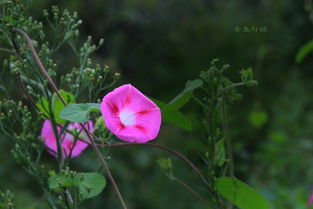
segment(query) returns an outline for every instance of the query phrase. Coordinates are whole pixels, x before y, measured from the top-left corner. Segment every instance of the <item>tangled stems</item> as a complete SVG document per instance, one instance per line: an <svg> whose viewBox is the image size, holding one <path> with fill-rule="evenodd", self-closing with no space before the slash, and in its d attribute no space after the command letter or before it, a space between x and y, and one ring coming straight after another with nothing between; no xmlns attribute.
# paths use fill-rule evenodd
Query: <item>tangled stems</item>
<svg viewBox="0 0 313 209"><path fill-rule="evenodd" d="M135 146L143 146L157 148L172 154L183 160L200 178L202 181L206 186L210 193L213 193L212 189L207 181L196 166L185 156L179 152L176 151L168 147L159 144L147 143L119 143L115 144L96 144L96 146L103 147L111 148L112 147L116 147ZM212 203L209 202L203 198L196 192L186 184L178 178L174 177L175 181L180 184L192 193L211 208L216 209L216 206Z"/></svg>
<svg viewBox="0 0 313 209"><path fill-rule="evenodd" d="M101 154L101 153L96 145L95 141L94 140L89 133L89 131L81 124L84 131L87 135L87 136L90 141L92 146L95 150L97 155L101 162L112 184L115 189L117 195L124 209L127 209L127 207L123 199L116 183L111 173L107 164Z"/></svg>
<svg viewBox="0 0 313 209"><path fill-rule="evenodd" d="M210 193L214 193L211 188L209 183L204 177L196 166L186 157L182 154L174 150L164 146L157 144L145 143L141 144L137 143L125 143L108 145L104 145L96 144L93 136L87 129L83 124L80 124L83 130L86 134L90 142L89 144L92 146L96 153L115 190L123 209L128 209L125 203L117 185L111 173L107 164L98 148L98 147L117 147L137 145L138 146L145 146L157 148L161 149L175 155L184 161L200 178L207 188ZM44 76L48 81L53 90L57 95L62 103L66 106L68 106L64 99L59 92L59 91L55 84L47 72L42 63L34 47L30 38L27 33L17 28L12 29L21 34L25 38L37 65ZM204 199L187 185L179 179L174 179L183 186L213 209L216 209L215 204L209 202ZM63 157L62 152L62 148L60 148L61 152L57 152L61 154L61 162ZM58 139L58 147L60 143ZM54 123L55 127L58 125Z"/></svg>
<svg viewBox="0 0 313 209"><path fill-rule="evenodd" d="M201 180L204 184L210 193L213 194L213 192L208 182L201 173L199 169L185 156L179 152L172 149L163 145L151 143L126 143L106 144L100 144L96 143L95 146L105 148L119 147L138 146L142 146L156 148L172 154L179 158L188 165ZM217 209L216 208L214 204L209 202L203 198L189 186L181 180L175 177L174 177L173 181L175 181L184 187L188 190L203 202L208 205L213 209ZM85 133L89 134L89 137L94 137L97 142L101 140L88 131L86 130L87 132ZM92 146L91 142L81 139L77 139ZM68 130L64 130L69 134L73 135L72 131Z"/></svg>
<svg viewBox="0 0 313 209"><path fill-rule="evenodd" d="M21 29L15 28L13 30L23 35L27 42L28 46L31 50L33 56L38 66L42 73L48 81L52 88L59 98L64 105L64 106L68 106L64 99L59 92L55 84L47 72L42 63L32 43L32 41L26 32L22 31ZM118 187L105 161L95 143L93 139L90 135L88 131L84 126L83 124L80 124L83 129L87 135L87 136L90 141L92 146L96 152L97 155L100 160L102 165L106 172L111 182L120 201L122 205L123 209L127 209L127 207L122 197ZM59 140L57 140L58 142L58 148L60 145L60 149L57 150L63 150L62 149ZM62 151L60 152L58 151L59 155L61 155L61 159L63 158L62 153Z"/></svg>
<svg viewBox="0 0 313 209"><path fill-rule="evenodd" d="M152 147L160 149L170 153L176 156L181 159L198 175L202 181L206 186L210 192L212 192L211 188L208 182L207 181L196 166L186 157L182 154L168 147L162 145L150 143L119 143L115 144L96 144L96 146L103 147L115 147L134 146L141 146Z"/></svg>
<svg viewBox="0 0 313 209"><path fill-rule="evenodd" d="M53 89L60 98L60 99L64 105L65 102L63 98L62 98L56 86L47 72L44 67L34 47L33 46L32 41L28 35L28 34L21 30L17 28L13 28L13 31L20 33L26 40L28 45L31 50L33 56L35 60L35 61L42 73L49 82L49 83ZM58 158L60 162L59 165L59 170L61 170L63 166L64 162L63 155L63 150L61 144L61 142L57 133L56 126L56 124L53 118L51 116L53 125L52 124L53 131L55 135L57 144L58 154Z"/></svg>
<svg viewBox="0 0 313 209"><path fill-rule="evenodd" d="M57 95L64 105L66 105L66 103L62 96L61 95L53 81L47 72L42 63L34 47L33 46L32 40L30 38L27 33L26 33L20 29L16 28L13 29L13 30L23 35L23 36L27 41L27 43L29 47L31 50L33 56L35 60L35 61L42 73L48 81L51 86L53 89L53 90Z"/></svg>
<svg viewBox="0 0 313 209"><path fill-rule="evenodd" d="M209 183L201 173L199 169L185 156L183 154L168 147L163 145L151 143L125 143L105 144L100 144L96 143L95 146L105 148L119 147L138 146L142 146L156 148L172 154L179 158L191 168L194 172L201 180L204 184L208 190L210 194L214 193L211 188ZM211 208L216 209L216 208L213 203L208 202L208 201L203 198L196 192L181 180L177 178L172 179L180 184L192 193L197 197L203 202L211 207ZM101 140L94 135L88 131L86 130L87 132L85 133L89 134L89 137L94 137L95 141L100 142ZM81 139L77 139L92 146L91 142ZM73 135L72 131L68 130L64 130L69 134Z"/></svg>

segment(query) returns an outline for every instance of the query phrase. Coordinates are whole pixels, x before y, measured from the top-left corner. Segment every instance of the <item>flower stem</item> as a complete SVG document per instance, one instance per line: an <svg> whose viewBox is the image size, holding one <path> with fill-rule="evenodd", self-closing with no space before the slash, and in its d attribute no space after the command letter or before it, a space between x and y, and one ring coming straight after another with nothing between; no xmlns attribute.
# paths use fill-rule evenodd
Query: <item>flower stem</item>
<svg viewBox="0 0 313 209"><path fill-rule="evenodd" d="M0 48L0 52L1 51L13 54L15 53L9 49L5 48Z"/></svg>
<svg viewBox="0 0 313 209"><path fill-rule="evenodd" d="M229 134L229 127L227 118L226 114L225 105L225 96L223 92L222 97L221 112L223 121L224 137L226 146L227 154L229 161L229 173L230 177L234 177L234 163L232 149L231 140Z"/></svg>
<svg viewBox="0 0 313 209"><path fill-rule="evenodd" d="M51 86L59 98L62 102L64 104L66 104L65 100L63 98L59 92L56 86L47 72L42 63L33 45L32 41L28 35L27 33L20 29L16 28L13 29L13 30L21 34L25 38L35 60L35 61L42 73L48 81Z"/></svg>
<svg viewBox="0 0 313 209"><path fill-rule="evenodd" d="M221 110L222 118L223 122L224 136L226 147L227 154L229 161L229 175L230 177L234 177L234 163L232 149L231 140L229 134L229 129L228 120L226 115L225 104L225 95L223 91L222 95L222 99ZM233 207L233 203L229 201L227 205L227 209L232 209Z"/></svg>
<svg viewBox="0 0 313 209"><path fill-rule="evenodd" d="M241 86L243 86L246 84L243 82L238 82L240 83L235 83L229 86L227 86L221 90L215 95L214 95L212 99L213 101L226 92L227 90Z"/></svg>
<svg viewBox="0 0 313 209"><path fill-rule="evenodd" d="M115 181L105 160L104 159L94 140L89 133L89 132L82 124L82 128L86 134L91 143L92 146L101 162L103 167L105 170L113 186L120 201L124 209L127 209L127 207L123 199L116 182Z"/></svg>

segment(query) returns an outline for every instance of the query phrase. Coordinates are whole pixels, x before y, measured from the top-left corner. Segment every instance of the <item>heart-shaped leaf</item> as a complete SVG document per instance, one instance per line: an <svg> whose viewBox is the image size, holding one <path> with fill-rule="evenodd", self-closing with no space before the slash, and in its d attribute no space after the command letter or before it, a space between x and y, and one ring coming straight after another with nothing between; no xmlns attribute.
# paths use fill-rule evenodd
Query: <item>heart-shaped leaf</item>
<svg viewBox="0 0 313 209"><path fill-rule="evenodd" d="M86 199L91 198L98 195L104 188L106 185L106 181L103 175L102 175L98 173L84 173L84 177L82 182L81 182L79 186L80 194L81 194L83 199Z"/></svg>
<svg viewBox="0 0 313 209"><path fill-rule="evenodd" d="M267 209L271 208L269 203L265 198L252 188L246 184L238 180L238 179L226 177L222 177L217 179L217 191L226 199L230 201L240 208L243 209Z"/></svg>
<svg viewBox="0 0 313 209"><path fill-rule="evenodd" d="M83 123L87 122L89 119L89 113L92 112L99 112L100 110L100 104L96 103L83 103L79 104L73 104L69 105L63 109L60 113L60 117L65 120L67 120L72 122Z"/></svg>

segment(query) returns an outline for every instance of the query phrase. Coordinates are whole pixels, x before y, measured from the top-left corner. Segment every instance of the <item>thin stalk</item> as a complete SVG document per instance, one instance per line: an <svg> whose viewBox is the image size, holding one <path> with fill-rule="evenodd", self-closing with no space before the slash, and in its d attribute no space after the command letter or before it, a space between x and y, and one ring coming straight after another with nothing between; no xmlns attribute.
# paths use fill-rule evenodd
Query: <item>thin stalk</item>
<svg viewBox="0 0 313 209"><path fill-rule="evenodd" d="M31 49L33 55L37 64L40 69L40 70L46 72L44 73L45 77L47 74L49 82L52 81L52 86L55 86L52 80L49 76L42 64L42 63L37 54L33 46L32 42L27 33L19 29L15 28L13 30L22 34L27 41L28 45ZM64 164L63 153L63 152L60 139L57 132L56 123L54 119L53 115L50 115L51 119L52 127L54 134L56 138L56 142L58 151L59 168L60 172ZM20 80L20 86L21 84L23 89L30 98L30 102L33 103L34 103L24 86L20 76L18 76L18 80ZM48 112L52 113L52 108L50 103L49 102L49 107L50 111ZM15 42L13 42L16 49L16 52L18 51L18 49ZM17 56L20 58L19 54L17 52ZM46 91L46 95L48 96L48 94ZM35 107L36 109L36 105L34 105Z"/></svg>
<svg viewBox="0 0 313 209"><path fill-rule="evenodd" d="M50 120L52 124L51 125L56 139L56 143L58 152L57 155L58 153L59 167L59 171L61 171L64 165L64 156L66 156L62 153L64 153L62 148L61 141L61 137L60 137L58 132L56 123L54 118L53 115L50 115L51 120ZM51 108L49 107L50 109L50 113L52 113ZM50 106L52 105L48 105Z"/></svg>
<svg viewBox="0 0 313 209"><path fill-rule="evenodd" d="M214 100L220 96L220 95L224 94L227 90L240 86L244 86L246 84L243 82L238 82L240 83L236 83L231 85L224 88L220 91L214 96L213 96L212 100Z"/></svg>
<svg viewBox="0 0 313 209"><path fill-rule="evenodd" d="M51 208L53 209L57 209L57 208L54 203L52 199L51 200L51 196L50 196L48 191L45 189L44 188L44 192L48 200L48 202Z"/></svg>
<svg viewBox="0 0 313 209"><path fill-rule="evenodd" d="M145 146L150 147L157 148L172 154L184 161L200 178L210 192L213 192L208 182L201 173L199 169L185 156L179 152L176 151L168 147L162 145L149 143L119 143L115 144L94 144L98 147L102 147L109 148L114 147L133 146ZM89 142L81 139L77 139L79 140L90 145L93 145ZM89 134L91 138L92 136L96 138L97 139L93 134L88 131L88 135ZM72 135L74 134L71 131L67 130L66 130L66 132ZM98 141L102 141L100 140L98 139Z"/></svg>
<svg viewBox="0 0 313 209"><path fill-rule="evenodd" d="M233 177L234 175L234 163L232 149L231 140L229 134L229 127L228 120L226 115L225 104L225 96L223 93L222 95L221 112L223 121L224 137L225 142L226 146L227 153L229 161L229 173L230 177Z"/></svg>
<svg viewBox="0 0 313 209"><path fill-rule="evenodd" d="M72 207L74 206L73 198L72 197L68 189L66 189L65 192L66 197Z"/></svg>
<svg viewBox="0 0 313 209"><path fill-rule="evenodd" d="M202 108L207 110L210 108L205 104L197 97L192 93L191 94L192 98L201 106L204 107Z"/></svg>
<svg viewBox="0 0 313 209"><path fill-rule="evenodd" d="M128 143L108 144L99 144L94 143L94 141L93 137L90 135L94 135L90 133L89 132L89 131L82 126L83 129L87 135L90 140L91 143L88 142L84 140L78 139L81 140L83 142L87 143L93 147L94 147L94 145L97 147L104 147L108 148L115 147L132 146L134 145L141 146L145 146L157 148L170 153L176 156L181 159L199 176L202 181L207 187L209 191L213 193L208 182L207 181L202 175L198 168L186 157L182 154L172 149L162 145L157 144L145 143L146 144L138 143ZM101 154L101 152L99 156L103 159L104 163L105 162ZM70 134L74 134L70 131L66 131Z"/></svg>
<svg viewBox="0 0 313 209"><path fill-rule="evenodd" d="M22 80L20 75L18 75L17 78L18 82L24 93L33 107L37 110L39 110L39 108L37 107L35 102L29 94Z"/></svg>
<svg viewBox="0 0 313 209"><path fill-rule="evenodd" d="M9 49L5 48L0 48L0 52L1 51L13 54L15 53Z"/></svg>
<svg viewBox="0 0 313 209"><path fill-rule="evenodd" d="M209 206L210 207L215 209L216 207L214 206L209 202L203 198L200 194L195 191L188 185L180 179L176 177L174 177L173 180L177 182L177 183L181 185L189 191L196 197L200 200L205 204Z"/></svg>
<svg viewBox="0 0 313 209"><path fill-rule="evenodd" d="M229 175L230 177L234 177L234 163L232 149L231 140L229 134L229 129L228 120L226 115L225 104L225 95L223 92L222 95L221 112L222 116L224 133L224 138L226 146L227 155L229 160ZM227 205L227 209L232 209L233 207L233 203L229 201Z"/></svg>
<svg viewBox="0 0 313 209"><path fill-rule="evenodd" d="M90 141L92 146L101 162L113 186L120 201L124 209L127 209L127 207L122 197L118 187L108 167L106 162L101 154L101 153L96 144L94 140L89 133L89 132L82 124L82 129L84 130L87 135L87 136Z"/></svg>
<svg viewBox="0 0 313 209"><path fill-rule="evenodd" d="M16 28L13 29L13 30L21 34L26 40L28 45L31 50L31 51L36 63L43 74L48 81L52 88L58 96L64 105L65 104L67 103L65 101L59 92L56 86L47 72L44 67L34 47L30 38L27 33L26 33L20 29Z"/></svg>

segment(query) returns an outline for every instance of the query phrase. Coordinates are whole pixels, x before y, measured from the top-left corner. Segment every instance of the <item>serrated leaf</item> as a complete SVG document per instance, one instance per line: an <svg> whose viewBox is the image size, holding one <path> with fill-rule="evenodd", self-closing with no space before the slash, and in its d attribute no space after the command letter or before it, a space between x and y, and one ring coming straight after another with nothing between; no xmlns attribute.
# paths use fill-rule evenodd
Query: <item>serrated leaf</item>
<svg viewBox="0 0 313 209"><path fill-rule="evenodd" d="M79 104L73 104L69 105L63 109L60 113L60 117L65 120L67 120L72 122L83 123L88 122L89 118L89 113L92 112L99 112L100 110L100 104L94 103L83 103Z"/></svg>
<svg viewBox="0 0 313 209"><path fill-rule="evenodd" d="M300 48L301 49L297 52L295 60L296 60L296 63L300 63L307 55L313 51L313 40L310 41Z"/></svg>
<svg viewBox="0 0 313 209"><path fill-rule="evenodd" d="M226 199L230 201L240 208L243 209L269 209L270 205L268 201L265 198L252 188L246 184L238 180L238 179L226 177L222 177L218 178L216 183L217 187L217 191Z"/></svg>
<svg viewBox="0 0 313 209"><path fill-rule="evenodd" d="M104 189L106 185L106 181L103 175L102 175L98 173L86 173L85 172L83 181L81 182L79 186L80 194L82 195L83 199L86 199L91 198L98 195Z"/></svg>

